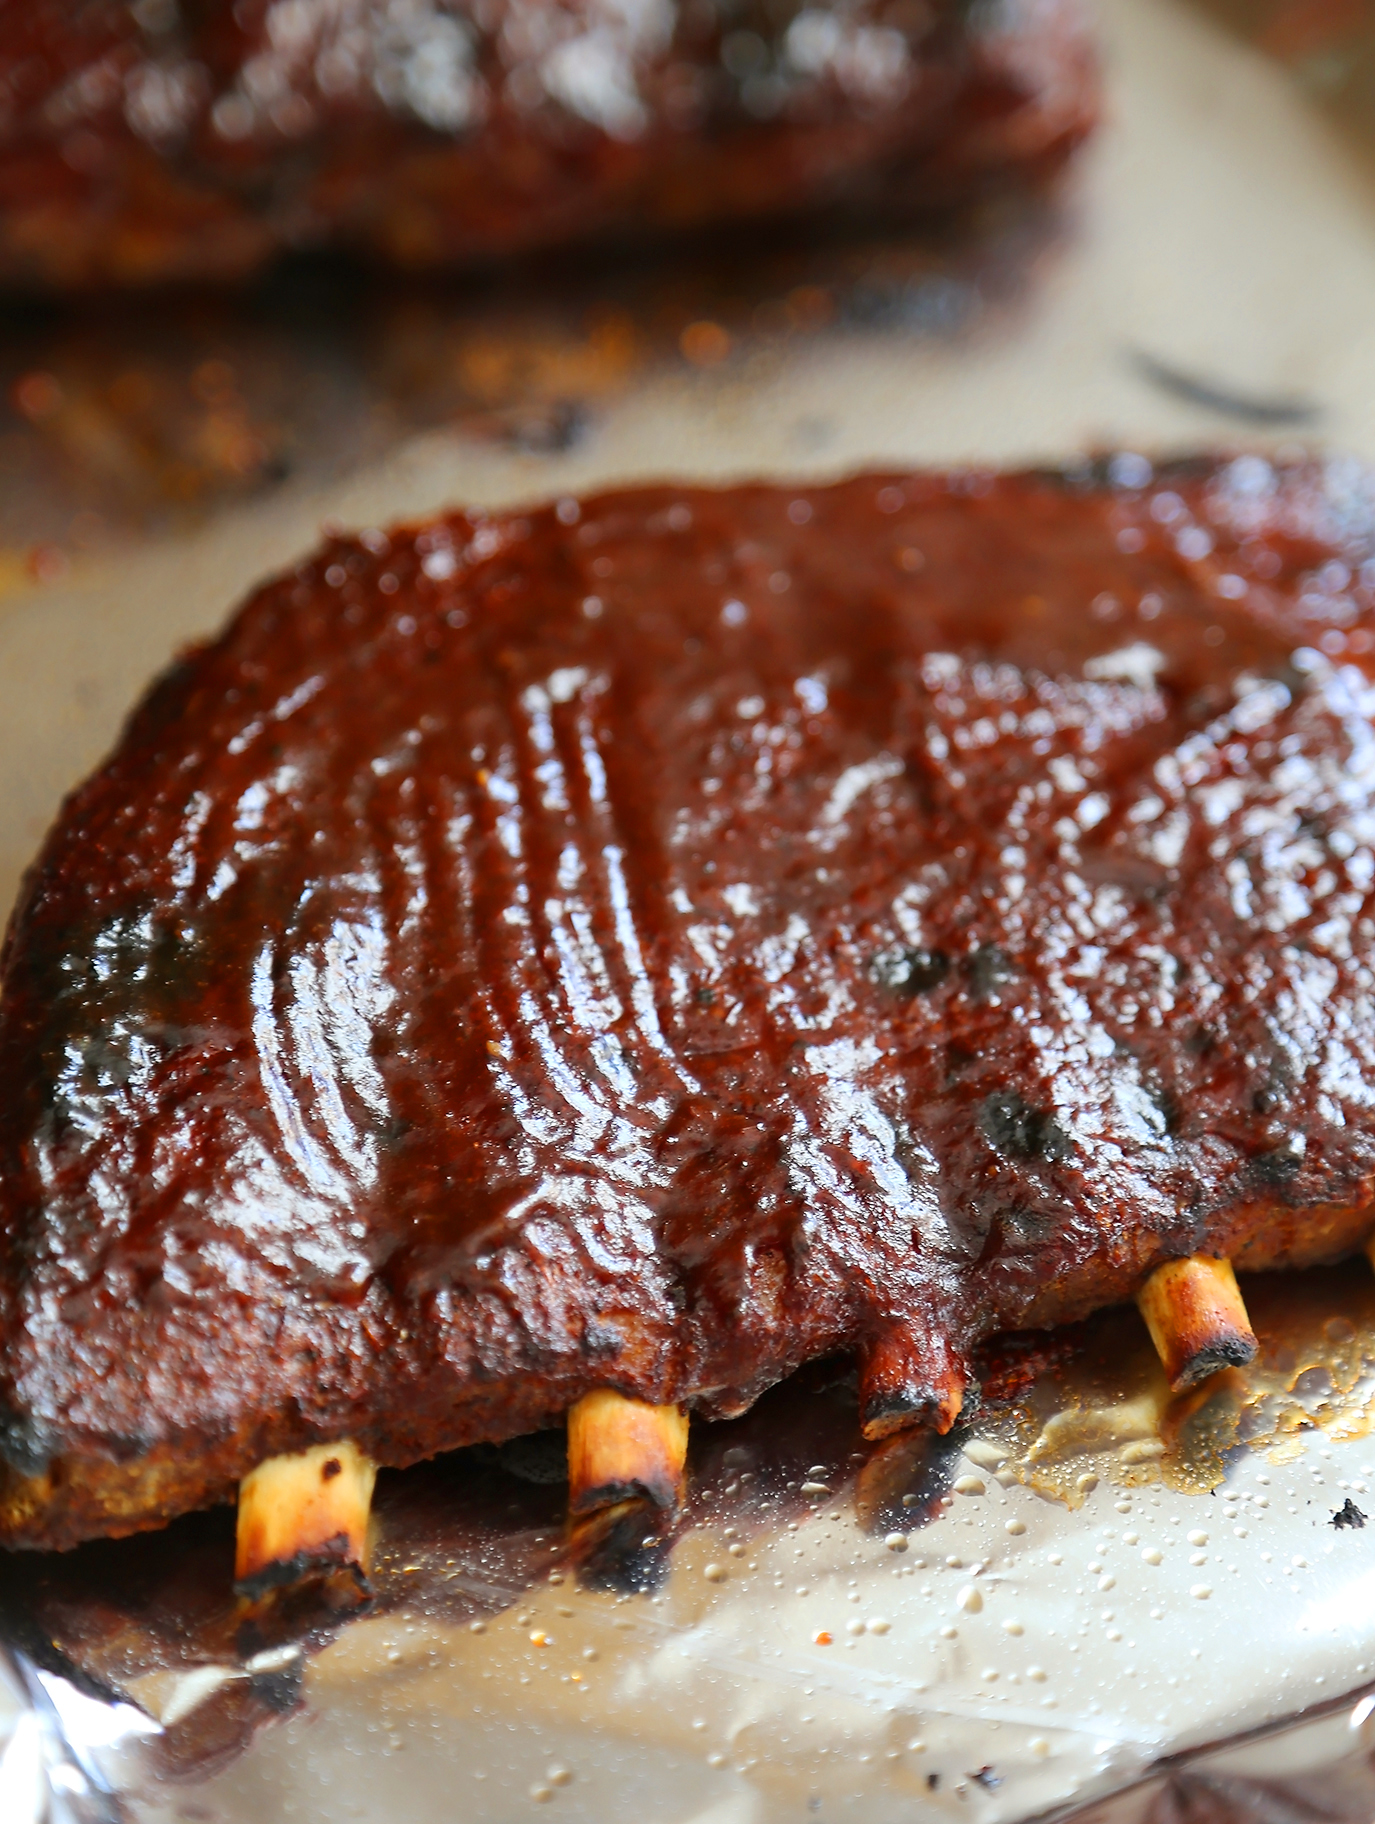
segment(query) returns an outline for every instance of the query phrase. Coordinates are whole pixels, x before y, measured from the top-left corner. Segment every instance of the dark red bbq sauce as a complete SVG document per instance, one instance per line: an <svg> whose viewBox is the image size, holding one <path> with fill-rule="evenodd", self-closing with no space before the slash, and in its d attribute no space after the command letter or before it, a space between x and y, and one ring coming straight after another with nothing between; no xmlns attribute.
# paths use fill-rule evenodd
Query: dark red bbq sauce
<svg viewBox="0 0 1375 1824"><path fill-rule="evenodd" d="M113 0L28 0L0 20L0 278L11 284L82 287L239 278L284 251L323 246L371 255L407 268L482 261L578 242L657 235L826 208L946 208L1050 177L1092 128L1098 110L1098 64L1079 0L1010 0L983 12L953 0L915 6L868 0L841 7L666 0L610 10L585 0L441 1L402 9L373 0L338 9L263 0L201 0L194 8Z"/></svg>
<svg viewBox="0 0 1375 1824"><path fill-rule="evenodd" d="M339 541L256 595L216 643L187 657L152 691L108 764L70 800L27 884L6 949L0 1022L0 1196L5 1244L3 1393L12 1460L233 1446L240 1456L348 1432L389 1462L545 1421L598 1382L732 1412L801 1360L898 1328L961 1353L995 1329L1053 1321L1128 1294L1155 1260L1205 1246L1257 1266L1339 1255L1370 1225L1375 740L1370 683L1375 492L1356 468L1243 459L1151 472L1135 457L1065 475L866 476L831 487L658 488Z"/></svg>

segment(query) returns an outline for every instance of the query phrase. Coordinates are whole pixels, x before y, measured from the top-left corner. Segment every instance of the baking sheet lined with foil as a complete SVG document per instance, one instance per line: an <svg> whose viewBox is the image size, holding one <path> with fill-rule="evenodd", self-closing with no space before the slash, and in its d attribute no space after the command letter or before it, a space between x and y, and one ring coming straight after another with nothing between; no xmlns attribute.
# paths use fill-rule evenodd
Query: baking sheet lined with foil
<svg viewBox="0 0 1375 1824"><path fill-rule="evenodd" d="M847 1363L815 1364L736 1422L697 1428L687 1513L665 1534L643 1518L591 1548L567 1535L559 1434L463 1452L378 1484L374 1612L352 1619L312 1614L282 1640L249 1634L231 1599L232 1514L193 1516L157 1537L5 1566L4 1609L50 1674L65 1662L88 1681L77 1727L101 1691L160 1726L97 1764L139 1820L512 1818L545 1804L570 1819L776 1820L854 1816L879 1824L925 1809L990 1821L1026 1817L1128 1787L1160 1760L1375 1684L1375 1514L1375 1277L1365 1262L1245 1285L1262 1350L1256 1365L1172 1398L1135 1312L1117 1310L1050 1337L1008 1339L982 1363L987 1405L977 1423L944 1441L924 1432L863 1446Z"/></svg>
<svg viewBox="0 0 1375 1824"><path fill-rule="evenodd" d="M1134 1312L993 1353L981 1417L958 1438L863 1445L844 1363L809 1369L737 1423L694 1428L691 1506L678 1527L575 1551L566 1537L558 1437L458 1455L378 1482L375 1609L361 1618L302 1614L275 1636L246 1636L230 1595L233 1513L192 1516L159 1535L4 1563L0 1601L11 1658L0 1684L0 1817L20 1820L397 1820L566 1818L721 1824L851 1816L875 1824L924 1809L994 1821L1093 1803L1095 1817L1370 1815L1369 1716L1350 1728L1351 1696L1375 1678L1375 1278L1363 1263L1246 1288L1265 1352L1257 1366L1172 1401ZM0 898L7 902L62 793L98 760L139 689L180 643L214 626L260 574L306 550L322 517L366 525L460 501L491 505L642 477L841 474L863 464L1054 460L1099 444L1154 450L1306 437L1375 460L1375 191L1278 70L1166 0L1104 0L1110 120L1069 188L1063 215L1001 225L981 244L795 251L717 280L654 280L509 305L435 291L344 324L317 292L266 324L199 302L158 336L159 368L136 314L84 347L71 319L25 332L15 396L39 475L0 526ZM1312 1712L1302 1727L1180 1763L1178 1756ZM186 413L159 420L153 406L184 366Z"/></svg>

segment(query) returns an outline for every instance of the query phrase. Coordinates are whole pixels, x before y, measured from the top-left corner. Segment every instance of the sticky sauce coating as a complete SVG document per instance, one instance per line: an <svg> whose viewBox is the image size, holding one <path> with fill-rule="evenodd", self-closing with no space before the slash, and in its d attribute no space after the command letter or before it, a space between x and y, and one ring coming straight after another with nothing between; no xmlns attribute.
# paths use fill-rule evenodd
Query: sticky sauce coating
<svg viewBox="0 0 1375 1824"><path fill-rule="evenodd" d="M339 541L253 598L219 639L158 684L107 765L71 799L28 881L5 952L0 1020L0 1203L4 1240L0 1527L17 1543L52 1543L147 1524L219 1496L263 1455L347 1436L385 1465L552 1422L594 1386L730 1414L806 1358L858 1348L863 1396L921 1399L983 1337L1128 1298L1159 1260L1207 1249L1254 1268L1340 1256L1370 1229L1372 1057L1375 487L1357 468L1239 460L1160 472L1129 456L1074 475L865 477L828 488L657 489Z"/></svg>
<svg viewBox="0 0 1375 1824"><path fill-rule="evenodd" d="M27 0L0 24L0 279L13 286L84 287L240 278L285 251L324 246L370 255L406 269L495 259L580 242L665 235L828 208L948 208L1049 178L1092 129L1098 109L1098 63L1080 0L1008 0L982 12L957 0L859 0L835 8L792 0L643 0L613 7L586 0L429 0L308 4L303 0L82 0Z"/></svg>

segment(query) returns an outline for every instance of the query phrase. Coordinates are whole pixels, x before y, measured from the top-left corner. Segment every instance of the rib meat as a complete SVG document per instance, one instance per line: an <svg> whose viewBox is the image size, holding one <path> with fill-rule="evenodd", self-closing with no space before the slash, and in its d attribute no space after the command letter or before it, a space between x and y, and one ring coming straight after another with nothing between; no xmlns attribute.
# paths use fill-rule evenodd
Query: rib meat
<svg viewBox="0 0 1375 1824"><path fill-rule="evenodd" d="M25 885L4 952L0 1032L2 1538L44 1547L143 1527L222 1498L263 1458L347 1437L384 1466L553 1424L594 1388L730 1415L809 1357L856 1349L866 1417L937 1415L979 1340L1001 1329L1051 1324L1134 1294L1159 1262L1206 1251L1254 1269L1340 1257L1371 1229L1375 787L1375 482L1352 465L1241 458L1159 470L1128 456L1061 474L865 476L830 487L659 488L340 539L254 596L217 641L183 659L150 693L108 763L71 797Z"/></svg>
<svg viewBox="0 0 1375 1824"><path fill-rule="evenodd" d="M858 0L845 6L668 0L613 6L598 0L336 0L202 0L194 6L113 0L27 0L0 20L0 282L68 287L241 277L286 248L345 247L410 268L482 260L591 239L645 236L840 205L943 207L1051 174L1093 126L1099 96L1096 65L1080 0L1010 0L982 10L958 0Z"/></svg>

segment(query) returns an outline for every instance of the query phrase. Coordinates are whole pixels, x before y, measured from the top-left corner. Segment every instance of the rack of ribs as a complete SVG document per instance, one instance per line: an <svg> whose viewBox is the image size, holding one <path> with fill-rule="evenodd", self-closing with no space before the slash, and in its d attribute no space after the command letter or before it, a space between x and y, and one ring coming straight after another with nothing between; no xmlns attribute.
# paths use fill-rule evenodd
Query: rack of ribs
<svg viewBox="0 0 1375 1824"><path fill-rule="evenodd" d="M617 6L598 0L414 0L347 0L313 7L298 0L137 0L30 0L0 16L0 283L49 289L241 278L286 249L346 249L409 268L480 262L580 242L647 238L822 209L943 210L1012 188L1039 188L1092 129L1098 106L1098 69L1081 0L1011 0L983 9L958 0L858 0L848 5L660 0Z"/></svg>
<svg viewBox="0 0 1375 1824"><path fill-rule="evenodd" d="M954 1422L977 1396L968 1363L982 1339L1136 1298L1179 1388L1255 1349L1232 1269L1290 1268L1359 1251L1374 1225L1375 480L1352 464L1239 457L1159 468L1127 455L1056 473L871 474L830 486L660 487L341 537L257 592L218 639L181 659L151 691L107 763L68 800L24 886L5 947L0 1005L0 1540L57 1548L240 1496L240 1581L250 1590L319 1562L363 1564L372 1471L568 1421L574 1511L635 1497L671 1508L681 1487L690 1415L732 1416L809 1358L853 1351L865 1434Z"/></svg>

